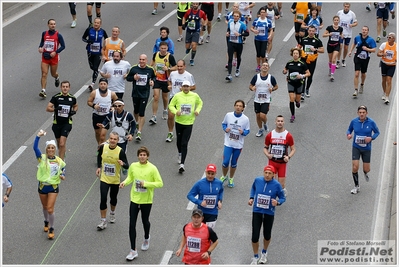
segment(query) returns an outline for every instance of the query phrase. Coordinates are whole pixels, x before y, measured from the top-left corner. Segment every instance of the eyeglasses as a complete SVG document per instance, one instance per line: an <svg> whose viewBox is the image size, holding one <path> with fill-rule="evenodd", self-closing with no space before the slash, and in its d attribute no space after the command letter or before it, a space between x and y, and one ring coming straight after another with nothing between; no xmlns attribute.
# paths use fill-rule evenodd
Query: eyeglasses
<svg viewBox="0 0 399 267"><path fill-rule="evenodd" d="M386 37L389 39L393 38L395 37L390 36Z"/></svg>
<svg viewBox="0 0 399 267"><path fill-rule="evenodd" d="M124 105L114 105L114 107L122 107Z"/></svg>

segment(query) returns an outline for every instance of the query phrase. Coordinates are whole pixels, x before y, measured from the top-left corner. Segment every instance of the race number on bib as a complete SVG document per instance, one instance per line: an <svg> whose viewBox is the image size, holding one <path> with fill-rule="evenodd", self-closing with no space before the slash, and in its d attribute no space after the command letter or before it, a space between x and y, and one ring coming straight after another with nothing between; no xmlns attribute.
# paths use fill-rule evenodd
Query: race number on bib
<svg viewBox="0 0 399 267"><path fill-rule="evenodd" d="M104 163L104 174L107 176L115 176L115 172L116 172L115 168L115 164L110 164Z"/></svg>
<svg viewBox="0 0 399 267"><path fill-rule="evenodd" d="M267 195L259 194L257 196L257 206L258 208L269 209L269 208L271 197Z"/></svg>
<svg viewBox="0 0 399 267"><path fill-rule="evenodd" d="M187 243L186 245L188 249L188 251L193 252L200 252L201 250L201 239L196 237L188 236L187 239Z"/></svg>

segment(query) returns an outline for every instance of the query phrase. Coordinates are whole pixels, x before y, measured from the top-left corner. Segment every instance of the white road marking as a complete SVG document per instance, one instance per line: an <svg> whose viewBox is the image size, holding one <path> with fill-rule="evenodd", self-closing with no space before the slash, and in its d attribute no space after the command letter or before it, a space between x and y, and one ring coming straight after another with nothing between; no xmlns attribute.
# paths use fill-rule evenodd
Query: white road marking
<svg viewBox="0 0 399 267"><path fill-rule="evenodd" d="M167 15L155 24L154 26L157 27L159 26L171 16L175 14L176 14L177 10L176 12L176 9L175 9L172 11Z"/></svg>
<svg viewBox="0 0 399 267"><path fill-rule="evenodd" d="M168 265L169 261L173 254L173 251L167 250L166 250L162 259L159 265Z"/></svg>
<svg viewBox="0 0 399 267"><path fill-rule="evenodd" d="M32 7L28 8L15 16L14 16L6 21L3 22L3 28L15 21L31 12L40 7L46 4L48 2L45 2L41 3L33 4ZM26 3L20 3L22 4L17 4L15 7L17 8ZM3 11L4 13L4 10Z"/></svg>
<svg viewBox="0 0 399 267"><path fill-rule="evenodd" d="M283 40L285 42L287 42L295 31L294 27L292 27L292 29L290 31Z"/></svg>

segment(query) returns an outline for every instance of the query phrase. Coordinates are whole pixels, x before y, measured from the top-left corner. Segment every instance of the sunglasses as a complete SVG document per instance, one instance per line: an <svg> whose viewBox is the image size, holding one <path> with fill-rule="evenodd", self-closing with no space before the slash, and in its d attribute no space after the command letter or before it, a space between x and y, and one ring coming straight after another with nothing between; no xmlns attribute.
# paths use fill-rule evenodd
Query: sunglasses
<svg viewBox="0 0 399 267"><path fill-rule="evenodd" d="M122 107L124 105L114 105L114 107Z"/></svg>
<svg viewBox="0 0 399 267"><path fill-rule="evenodd" d="M386 37L389 39L394 38L391 36Z"/></svg>

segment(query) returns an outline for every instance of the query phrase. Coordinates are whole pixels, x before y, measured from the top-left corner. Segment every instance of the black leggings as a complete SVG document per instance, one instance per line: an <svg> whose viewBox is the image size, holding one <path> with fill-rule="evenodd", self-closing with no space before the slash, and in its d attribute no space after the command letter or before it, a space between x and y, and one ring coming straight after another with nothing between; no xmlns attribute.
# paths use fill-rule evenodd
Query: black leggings
<svg viewBox="0 0 399 267"><path fill-rule="evenodd" d="M237 56L237 67L235 68L239 69L241 61L241 57L243 49L243 45L242 43L238 43L228 42L228 73L231 74L232 68L232 63L234 52L236 52Z"/></svg>
<svg viewBox="0 0 399 267"><path fill-rule="evenodd" d="M310 75L311 76L307 77L306 82L306 87L303 88L306 88L306 90L310 90L309 89L311 85L313 80L313 76L316 66L316 64L317 60L316 60L312 62L311 62L308 64L307 64L310 74ZM305 87L305 82L304 85Z"/></svg>
<svg viewBox="0 0 399 267"><path fill-rule="evenodd" d="M181 153L181 164L184 164L188 149L188 143L190 139L193 125L183 125L176 122L175 125L176 132L177 136L177 140L176 145L177 143L178 152Z"/></svg>
<svg viewBox="0 0 399 267"><path fill-rule="evenodd" d="M99 71L98 71L101 61L101 54L93 54L89 52L87 52L88 59L89 65L91 70L93 70L92 79L92 83L95 83L97 79Z"/></svg>
<svg viewBox="0 0 399 267"><path fill-rule="evenodd" d="M76 15L76 3L72 2L69 2L69 6L71 15Z"/></svg>
<svg viewBox="0 0 399 267"><path fill-rule="evenodd" d="M252 242L255 243L259 242L260 230L263 223L263 233L264 239L268 241L269 240L271 239L271 233L274 220L274 216L272 215L265 214L253 212L252 215Z"/></svg>
<svg viewBox="0 0 399 267"><path fill-rule="evenodd" d="M130 201L129 217L130 215L129 232L129 236L131 245L131 249L136 250L136 225L139 211L141 210L141 215L144 231L144 238L147 239L149 238L150 229L150 225L149 218L152 206L152 204L138 204L131 202Z"/></svg>
<svg viewBox="0 0 399 267"><path fill-rule="evenodd" d="M116 206L117 204L117 197L119 190L119 184L108 184L102 181L100 181L100 210L104 210L107 209L107 197L109 189L110 189L110 203L112 206Z"/></svg>

